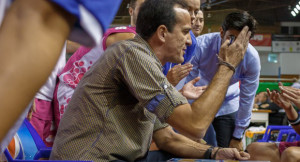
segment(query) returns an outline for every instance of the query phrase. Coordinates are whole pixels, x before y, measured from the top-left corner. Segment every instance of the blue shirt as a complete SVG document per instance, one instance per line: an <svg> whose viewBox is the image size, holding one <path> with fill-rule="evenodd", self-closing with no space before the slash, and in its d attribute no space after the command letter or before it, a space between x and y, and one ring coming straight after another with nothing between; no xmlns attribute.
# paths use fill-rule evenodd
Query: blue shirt
<svg viewBox="0 0 300 162"><path fill-rule="evenodd" d="M194 34L192 32L191 30L190 33L192 41L192 45L186 47L188 48L185 51L185 53L183 57L184 57L184 63L183 61L182 65L190 61L192 58L194 54L194 51L196 47L196 38ZM177 65L177 64L169 62L168 62L164 65L164 69L163 72L166 76L168 72L173 66Z"/></svg>
<svg viewBox="0 0 300 162"><path fill-rule="evenodd" d="M235 128L233 136L237 138L241 138L245 129L249 125L251 116L254 99L257 88L258 88L260 71L261 67L258 53L251 44L249 44L244 58L236 69L235 73L232 77L223 103L216 116L220 116L232 113L238 111L236 119ZM221 40L220 33L210 33L197 37L196 40L197 40L194 57L191 62L193 65L193 69L188 76L186 82L191 80L198 76L201 77L200 81L196 83L196 86L201 86L208 85L212 80L218 68L218 60L216 54L218 54L221 46Z"/></svg>
<svg viewBox="0 0 300 162"><path fill-rule="evenodd" d="M122 0L115 0L111 1L105 0L50 0L54 3L58 5L71 14L77 18L77 22L75 24L70 34L69 39L70 39L83 45L90 47L101 44L101 39L103 34L109 26L113 20L118 10Z"/></svg>

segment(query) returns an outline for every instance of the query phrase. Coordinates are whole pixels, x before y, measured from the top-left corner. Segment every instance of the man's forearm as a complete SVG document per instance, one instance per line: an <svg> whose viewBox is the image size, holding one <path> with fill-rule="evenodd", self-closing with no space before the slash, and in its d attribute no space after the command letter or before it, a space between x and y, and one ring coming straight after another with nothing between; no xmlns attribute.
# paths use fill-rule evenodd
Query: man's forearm
<svg viewBox="0 0 300 162"><path fill-rule="evenodd" d="M213 120L215 116L223 102L230 82L230 80L234 72L227 67L225 66L220 66L215 76L214 76L212 81L204 93L191 105L192 107L193 114L198 124L202 126L204 131L202 137L204 136L207 129Z"/></svg>
<svg viewBox="0 0 300 162"><path fill-rule="evenodd" d="M0 117L1 121L0 128L0 141L3 139L6 133L13 125L40 87L42 86L53 69L61 51L65 41L70 32L71 26L74 22L74 18L59 7L46 0L29 0L25 1L21 0L15 0L3 21L0 32L0 42L1 56L0 63L3 67L0 71L0 84L1 88L0 99Z"/></svg>
<svg viewBox="0 0 300 162"><path fill-rule="evenodd" d="M179 106L176 108L174 110L170 117L169 117L167 122L173 127L181 133L190 138L195 139L203 138L205 134L207 129L211 123L219 109L225 97L230 80L233 74L232 70L225 66L220 66L218 70L211 83L203 94L190 106L188 104Z"/></svg>
<svg viewBox="0 0 300 162"><path fill-rule="evenodd" d="M157 146L158 146L160 150L163 150L173 154L177 157L196 158L204 158L204 154L211 146L195 142L188 138L180 134L175 133L170 127L169 127L161 129L155 132L153 136Z"/></svg>
<svg viewBox="0 0 300 162"><path fill-rule="evenodd" d="M290 120L297 120L299 114L298 113L291 104L291 108L287 110L285 110L287 118ZM292 126L297 133L300 134L300 124L296 125L292 125Z"/></svg>

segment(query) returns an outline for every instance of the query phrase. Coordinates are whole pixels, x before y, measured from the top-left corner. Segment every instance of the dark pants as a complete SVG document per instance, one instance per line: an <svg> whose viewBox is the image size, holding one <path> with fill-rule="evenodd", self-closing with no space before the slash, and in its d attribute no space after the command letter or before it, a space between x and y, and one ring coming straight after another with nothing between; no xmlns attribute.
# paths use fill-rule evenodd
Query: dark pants
<svg viewBox="0 0 300 162"><path fill-rule="evenodd" d="M235 121L237 112L235 112L233 113L221 116L216 117L213 122L213 126L216 133L216 137L218 146L221 147L229 147L230 141L234 131L235 127Z"/></svg>
<svg viewBox="0 0 300 162"><path fill-rule="evenodd" d="M172 158L175 158L175 156L171 154L164 151L149 151L145 158L141 159L142 160L137 160L137 162L164 162ZM115 160L112 162L126 162L123 160Z"/></svg>
<svg viewBox="0 0 300 162"><path fill-rule="evenodd" d="M207 144L215 147L218 146L217 143L216 139L216 135L213 125L211 124L207 130L205 135L203 139L207 142Z"/></svg>

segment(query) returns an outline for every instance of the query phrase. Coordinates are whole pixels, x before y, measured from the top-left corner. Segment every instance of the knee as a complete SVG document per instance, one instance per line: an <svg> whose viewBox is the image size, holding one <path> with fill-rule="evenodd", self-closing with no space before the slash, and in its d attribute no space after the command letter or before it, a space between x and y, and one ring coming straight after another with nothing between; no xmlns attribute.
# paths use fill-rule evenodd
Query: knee
<svg viewBox="0 0 300 162"><path fill-rule="evenodd" d="M282 158L282 160L287 161L295 161L300 159L299 154L299 150L298 152L299 147L290 147L288 148L287 148L283 151L281 156Z"/></svg>
<svg viewBox="0 0 300 162"><path fill-rule="evenodd" d="M252 142L254 143L249 144L246 149L249 154L255 154L256 152L260 152L258 151L261 146L261 143L257 142Z"/></svg>
<svg viewBox="0 0 300 162"><path fill-rule="evenodd" d="M278 150L275 144L268 143L254 142L247 146L246 151L250 154L251 158L251 160L264 160L277 159L281 158L279 156L279 153L277 153ZM272 160L275 161L277 160Z"/></svg>

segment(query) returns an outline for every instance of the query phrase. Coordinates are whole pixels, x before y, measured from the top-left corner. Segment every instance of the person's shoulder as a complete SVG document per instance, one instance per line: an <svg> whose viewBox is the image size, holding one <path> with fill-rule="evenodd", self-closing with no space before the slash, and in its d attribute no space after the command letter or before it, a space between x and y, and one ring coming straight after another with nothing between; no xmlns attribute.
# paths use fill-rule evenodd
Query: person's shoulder
<svg viewBox="0 0 300 162"><path fill-rule="evenodd" d="M201 35L196 38L198 44L199 43L209 43L220 40L221 39L220 34L221 33L215 32L213 33L209 33Z"/></svg>
<svg viewBox="0 0 300 162"><path fill-rule="evenodd" d="M249 43L247 49L246 53L248 54L244 56L246 57L252 57L256 59L259 59L259 54L257 50Z"/></svg>
<svg viewBox="0 0 300 162"><path fill-rule="evenodd" d="M136 33L135 31L135 27L124 26L120 26L120 27L109 28L105 33L103 37L103 44L102 42L103 48L104 50L111 45L119 41L133 38L134 37Z"/></svg>
<svg viewBox="0 0 300 162"><path fill-rule="evenodd" d="M117 27L110 28L105 32L104 36L109 35L115 33L136 33L135 28L136 27L124 26L121 26Z"/></svg>

